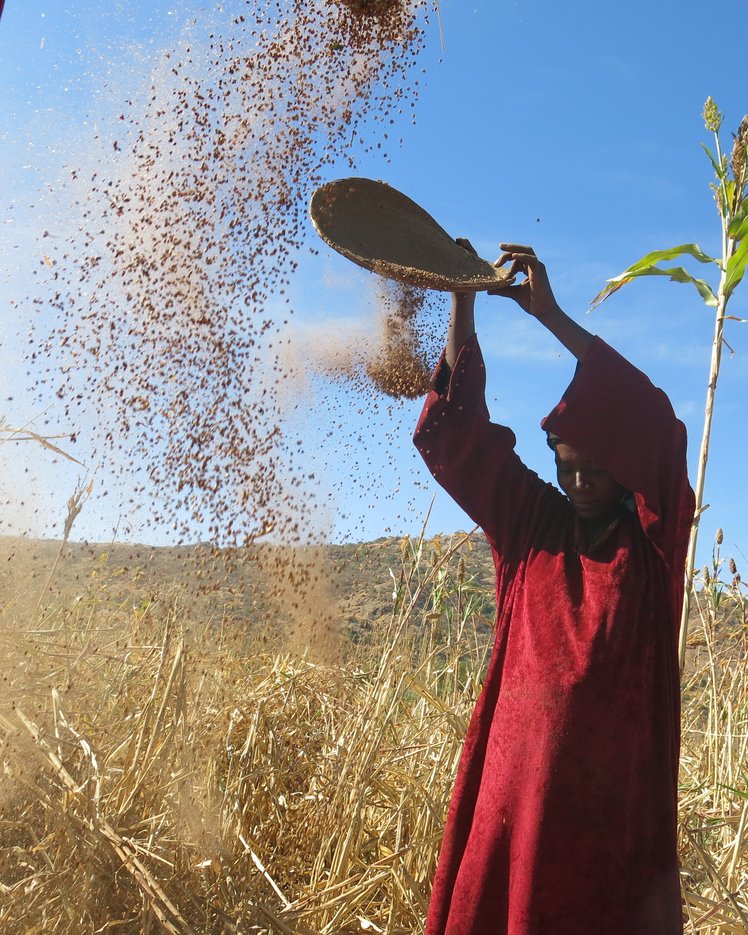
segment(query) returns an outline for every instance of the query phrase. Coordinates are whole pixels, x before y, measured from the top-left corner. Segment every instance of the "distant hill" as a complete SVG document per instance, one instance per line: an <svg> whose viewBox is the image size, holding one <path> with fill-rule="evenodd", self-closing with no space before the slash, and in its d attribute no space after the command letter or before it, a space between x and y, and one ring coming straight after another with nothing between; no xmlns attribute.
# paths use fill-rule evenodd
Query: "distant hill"
<svg viewBox="0 0 748 935"><path fill-rule="evenodd" d="M256 544L248 548L217 550L206 544L171 547L157 547L119 543L68 543L63 550L59 541L0 536L0 597L5 607L28 608L31 602L49 608L92 596L126 606L150 599L188 601L193 615L244 624L287 625L302 617L335 620L355 636L392 612L394 587L404 565L408 567L415 541L391 537L365 543L291 547ZM478 531L453 559L453 564L462 558L465 578L476 589L484 592L484 617L493 617L494 573L490 550L483 536ZM422 571L450 545L447 537L423 542Z"/></svg>
<svg viewBox="0 0 748 935"><path fill-rule="evenodd" d="M303 628L313 640L331 629L358 642L371 628L389 621L394 605L393 594L402 573L408 573L417 541L387 537L364 543L295 547L256 544L246 549L215 549L207 544L167 547L128 544L68 543L63 550L59 541L0 536L0 614L6 619L34 619L38 610L75 607L77 601L104 602L125 615L144 602L154 601L188 608L190 619L217 625L229 624L252 640L260 629L277 637ZM479 531L455 553L448 568L453 576L462 561L462 575L474 598L477 629L488 631L494 620L494 570L488 543ZM463 534L424 541L419 568L421 577ZM718 639L730 638L740 630L740 611L729 598L720 605ZM706 651L698 606L693 602L688 671ZM422 607L433 598L432 588L425 588L417 603Z"/></svg>

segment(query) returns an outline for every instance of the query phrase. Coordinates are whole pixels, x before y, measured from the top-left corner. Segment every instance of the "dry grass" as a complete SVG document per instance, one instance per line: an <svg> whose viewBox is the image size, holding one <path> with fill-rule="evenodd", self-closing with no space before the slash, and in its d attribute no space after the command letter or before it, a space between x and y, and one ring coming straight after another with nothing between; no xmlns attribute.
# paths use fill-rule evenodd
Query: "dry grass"
<svg viewBox="0 0 748 935"><path fill-rule="evenodd" d="M697 619L692 623L684 685L680 813L684 893L692 933L748 933L748 671L745 664L748 657L748 603L745 590L733 566L728 584L721 580L724 563L716 545L711 569L704 569L701 589L695 593Z"/></svg>
<svg viewBox="0 0 748 935"><path fill-rule="evenodd" d="M0 652L6 661L0 693L0 816L0 928L4 933L177 932L410 933L420 931L460 746L485 665L490 638L485 625L493 597L464 574L464 537L448 541L405 541L402 568L393 574L393 613L342 665L319 664L312 656L275 655L256 650L253 632L191 618L191 604L176 590L131 607L121 600L121 580L110 593L100 565L76 603L38 612L15 603L6 606L0 634ZM742 663L746 647L745 603L739 588L711 584L701 595L702 630L695 629L685 698L682 791L682 855L691 933L748 933L748 809L746 677Z"/></svg>

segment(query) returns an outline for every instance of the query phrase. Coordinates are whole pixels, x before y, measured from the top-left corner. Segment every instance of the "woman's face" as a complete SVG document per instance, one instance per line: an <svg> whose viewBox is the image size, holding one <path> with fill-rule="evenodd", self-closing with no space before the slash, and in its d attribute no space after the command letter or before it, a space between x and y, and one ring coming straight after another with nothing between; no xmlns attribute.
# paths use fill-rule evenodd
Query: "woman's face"
<svg viewBox="0 0 748 935"><path fill-rule="evenodd" d="M617 483L609 472L600 468L583 454L560 442L555 445L555 456L559 486L567 496L574 510L583 522L593 524L608 522L618 513L626 489Z"/></svg>

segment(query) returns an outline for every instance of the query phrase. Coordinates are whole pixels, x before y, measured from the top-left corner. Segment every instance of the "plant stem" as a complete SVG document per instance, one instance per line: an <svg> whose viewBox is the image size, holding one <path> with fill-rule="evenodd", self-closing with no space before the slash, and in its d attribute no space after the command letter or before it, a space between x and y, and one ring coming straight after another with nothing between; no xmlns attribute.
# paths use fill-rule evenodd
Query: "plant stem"
<svg viewBox="0 0 748 935"><path fill-rule="evenodd" d="M688 630L688 625L698 533L702 507L715 396L720 368L725 317L728 298L724 290L727 264L736 242L727 236L727 221L723 213L722 217L723 237L723 261L718 292L709 376L706 399L704 424L699 456L695 493L695 513L690 535L686 562L685 577L686 585L684 591L679 641L679 659L681 672L683 671Z"/></svg>

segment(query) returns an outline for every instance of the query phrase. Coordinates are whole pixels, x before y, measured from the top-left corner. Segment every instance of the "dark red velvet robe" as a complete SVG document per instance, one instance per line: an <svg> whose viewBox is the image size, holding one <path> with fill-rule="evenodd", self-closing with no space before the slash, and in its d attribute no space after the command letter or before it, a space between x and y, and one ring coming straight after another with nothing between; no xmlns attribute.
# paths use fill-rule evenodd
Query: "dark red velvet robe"
<svg viewBox="0 0 748 935"><path fill-rule="evenodd" d="M675 417L666 395L597 337L560 402L542 426L599 464L635 495L636 512L626 512L608 540L596 548L578 551L575 515L565 496L521 463L511 429L490 423L484 398L485 368L475 337L462 348L452 374L441 364L442 388L429 394L413 440L437 480L484 530L492 549L496 570L497 617L495 643L484 685L469 727L447 820L426 926L427 935L673 935L683 932L676 840L677 776L679 752L679 677L677 643L684 561L694 502L685 469L685 428Z"/></svg>

